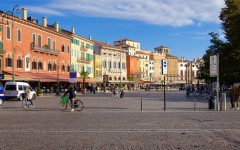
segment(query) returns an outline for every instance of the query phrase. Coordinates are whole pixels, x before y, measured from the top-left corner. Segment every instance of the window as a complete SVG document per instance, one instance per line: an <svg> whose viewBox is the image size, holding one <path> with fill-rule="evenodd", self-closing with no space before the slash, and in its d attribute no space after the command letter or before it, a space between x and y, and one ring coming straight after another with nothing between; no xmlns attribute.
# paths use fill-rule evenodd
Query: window
<svg viewBox="0 0 240 150"><path fill-rule="evenodd" d="M17 34L17 40L20 41L21 41L21 31L22 30L18 29Z"/></svg>
<svg viewBox="0 0 240 150"><path fill-rule="evenodd" d="M103 61L103 67L106 68L107 66L107 61Z"/></svg>
<svg viewBox="0 0 240 150"><path fill-rule="evenodd" d="M121 62L118 63L118 68L121 69Z"/></svg>
<svg viewBox="0 0 240 150"><path fill-rule="evenodd" d="M50 50L51 48L51 40L52 39L48 38L48 46Z"/></svg>
<svg viewBox="0 0 240 150"><path fill-rule="evenodd" d="M55 62L54 61L53 67L53 71L57 71L56 70L57 67Z"/></svg>
<svg viewBox="0 0 240 150"><path fill-rule="evenodd" d="M113 63L113 68L116 68L116 62Z"/></svg>
<svg viewBox="0 0 240 150"><path fill-rule="evenodd" d="M37 63L35 59L36 58L33 58L32 63L32 69L37 69Z"/></svg>
<svg viewBox="0 0 240 150"><path fill-rule="evenodd" d="M52 71L52 65L50 61L48 61L48 71Z"/></svg>
<svg viewBox="0 0 240 150"><path fill-rule="evenodd" d="M65 50L65 47L63 43L62 45L62 52L66 51Z"/></svg>
<svg viewBox="0 0 240 150"><path fill-rule="evenodd" d="M108 61L108 67L111 69L112 68L111 61Z"/></svg>
<svg viewBox="0 0 240 150"><path fill-rule="evenodd" d="M122 69L125 69L125 63L122 63Z"/></svg>
<svg viewBox="0 0 240 150"><path fill-rule="evenodd" d="M62 72L65 72L65 66L63 62L61 68Z"/></svg>
<svg viewBox="0 0 240 150"><path fill-rule="evenodd" d="M42 63L41 59L39 59L38 64L38 70L42 70L43 66L42 68Z"/></svg>
<svg viewBox="0 0 240 150"><path fill-rule="evenodd" d="M22 68L22 63L21 56L18 56L17 61L17 68Z"/></svg>
<svg viewBox="0 0 240 150"><path fill-rule="evenodd" d="M12 67L12 60L10 56L10 54L8 54L6 58L6 67Z"/></svg>
<svg viewBox="0 0 240 150"><path fill-rule="evenodd" d="M42 47L41 39L41 35L38 35L38 47Z"/></svg>
<svg viewBox="0 0 240 150"><path fill-rule="evenodd" d="M10 39L11 38L10 33L10 28L11 27L7 26L7 31L6 29L7 35L7 39Z"/></svg>
<svg viewBox="0 0 240 150"><path fill-rule="evenodd" d="M55 41L52 41L52 49L55 50Z"/></svg>
<svg viewBox="0 0 240 150"><path fill-rule="evenodd" d="M67 68L67 72L71 71L70 70L70 65L68 64Z"/></svg>
<svg viewBox="0 0 240 150"><path fill-rule="evenodd" d="M35 43L36 37L36 35L34 34L32 34L32 42Z"/></svg>

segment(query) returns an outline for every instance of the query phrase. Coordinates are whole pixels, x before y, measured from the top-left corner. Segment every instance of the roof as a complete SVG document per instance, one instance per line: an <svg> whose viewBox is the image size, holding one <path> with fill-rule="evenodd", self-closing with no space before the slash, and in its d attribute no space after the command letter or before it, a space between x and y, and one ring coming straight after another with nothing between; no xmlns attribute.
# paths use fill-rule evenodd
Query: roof
<svg viewBox="0 0 240 150"><path fill-rule="evenodd" d="M122 39L114 41L115 42L127 41L138 42L138 43L140 42L129 39L126 38Z"/></svg>
<svg viewBox="0 0 240 150"><path fill-rule="evenodd" d="M154 49L159 48L168 48L170 47L163 46L159 46Z"/></svg>
<svg viewBox="0 0 240 150"><path fill-rule="evenodd" d="M104 47L109 47L117 49L120 49L120 46L115 46L104 42L93 40L92 40L94 43Z"/></svg>

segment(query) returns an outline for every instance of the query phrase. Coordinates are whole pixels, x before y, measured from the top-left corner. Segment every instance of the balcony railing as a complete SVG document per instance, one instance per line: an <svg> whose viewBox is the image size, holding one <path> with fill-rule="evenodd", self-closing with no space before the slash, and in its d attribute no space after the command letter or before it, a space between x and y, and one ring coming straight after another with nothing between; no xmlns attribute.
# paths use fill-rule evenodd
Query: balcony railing
<svg viewBox="0 0 240 150"><path fill-rule="evenodd" d="M88 64L92 62L90 61L93 61L86 58L77 58L77 62L80 63L87 63Z"/></svg>
<svg viewBox="0 0 240 150"><path fill-rule="evenodd" d="M47 47L40 47L37 45L35 45L31 43L31 50L38 52L47 53L53 55L59 55L60 53L60 51L58 50L51 49Z"/></svg>
<svg viewBox="0 0 240 150"><path fill-rule="evenodd" d="M88 49L87 47L80 47L80 50L85 51L89 50Z"/></svg>

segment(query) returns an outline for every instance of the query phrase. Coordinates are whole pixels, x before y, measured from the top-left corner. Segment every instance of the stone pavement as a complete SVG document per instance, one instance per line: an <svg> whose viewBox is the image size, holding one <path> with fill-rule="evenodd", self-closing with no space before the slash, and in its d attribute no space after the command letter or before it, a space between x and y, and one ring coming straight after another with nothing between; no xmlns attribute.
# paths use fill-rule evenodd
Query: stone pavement
<svg viewBox="0 0 240 150"><path fill-rule="evenodd" d="M240 111L231 109L228 101L227 111L214 111L208 109L208 102L205 100L198 100L196 112L193 109L193 99L185 99L184 92L174 91L167 92L167 111L163 111L163 101L161 92L150 92L134 92L126 93L126 98L122 100L110 100L111 93L103 93L80 95L77 96L84 102L85 108L80 112L70 112L69 109L65 112L59 111L58 107L59 97L52 95L45 95L34 101L35 108L24 111L21 107L21 102L17 101L10 101L5 103L0 109L0 150L13 150L17 149L22 150L48 149L65 150L71 149L90 150L169 150L174 150L178 149L183 150L204 150L208 149L225 150L240 150ZM140 110L140 99L143 98L143 111Z"/></svg>

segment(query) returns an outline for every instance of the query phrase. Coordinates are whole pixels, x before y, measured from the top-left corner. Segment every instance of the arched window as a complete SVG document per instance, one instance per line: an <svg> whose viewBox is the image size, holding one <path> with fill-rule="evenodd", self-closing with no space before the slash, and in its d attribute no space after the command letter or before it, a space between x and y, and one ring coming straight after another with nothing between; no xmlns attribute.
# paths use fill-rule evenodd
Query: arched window
<svg viewBox="0 0 240 150"><path fill-rule="evenodd" d="M32 34L32 42L35 46L36 39L36 35L34 34Z"/></svg>
<svg viewBox="0 0 240 150"><path fill-rule="evenodd" d="M121 77L119 77L118 80L121 80Z"/></svg>
<svg viewBox="0 0 240 150"><path fill-rule="evenodd" d="M62 45L62 52L66 51L65 50L65 47L63 43Z"/></svg>
<svg viewBox="0 0 240 150"><path fill-rule="evenodd" d="M57 66L55 61L54 60L53 67L53 71L56 71Z"/></svg>
<svg viewBox="0 0 240 150"><path fill-rule="evenodd" d="M43 70L43 66L42 61L40 58L38 61L38 70Z"/></svg>
<svg viewBox="0 0 240 150"><path fill-rule="evenodd" d="M123 78L124 82L126 79L124 76Z"/></svg>
<svg viewBox="0 0 240 150"><path fill-rule="evenodd" d="M17 41L19 41L20 43L21 39L21 30L19 28L17 31Z"/></svg>
<svg viewBox="0 0 240 150"><path fill-rule="evenodd" d="M64 72L65 72L65 66L63 62L61 66L61 71Z"/></svg>
<svg viewBox="0 0 240 150"><path fill-rule="evenodd" d="M51 61L48 61L48 71L52 71L52 66Z"/></svg>
<svg viewBox="0 0 240 150"><path fill-rule="evenodd" d="M109 77L109 80L112 80L112 77Z"/></svg>
<svg viewBox="0 0 240 150"><path fill-rule="evenodd" d="M50 50L51 48L51 40L52 39L48 38L48 46Z"/></svg>
<svg viewBox="0 0 240 150"><path fill-rule="evenodd" d="M32 63L32 69L37 69L37 63L35 58L33 58Z"/></svg>
<svg viewBox="0 0 240 150"><path fill-rule="evenodd" d="M6 29L7 35L6 33L7 39L9 39L11 38L10 30L10 27L8 25L7 27L7 31Z"/></svg>
<svg viewBox="0 0 240 150"><path fill-rule="evenodd" d="M117 77L114 77L114 80L117 80Z"/></svg>
<svg viewBox="0 0 240 150"><path fill-rule="evenodd" d="M21 56L18 56L17 59L17 68L22 68L22 60Z"/></svg>
<svg viewBox="0 0 240 150"><path fill-rule="evenodd" d="M6 67L12 67L12 59L9 53L6 58Z"/></svg>
<svg viewBox="0 0 240 150"><path fill-rule="evenodd" d="M41 35L38 35L38 47L42 47L41 39Z"/></svg>

